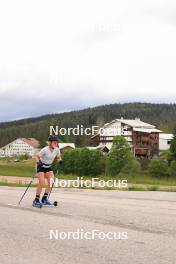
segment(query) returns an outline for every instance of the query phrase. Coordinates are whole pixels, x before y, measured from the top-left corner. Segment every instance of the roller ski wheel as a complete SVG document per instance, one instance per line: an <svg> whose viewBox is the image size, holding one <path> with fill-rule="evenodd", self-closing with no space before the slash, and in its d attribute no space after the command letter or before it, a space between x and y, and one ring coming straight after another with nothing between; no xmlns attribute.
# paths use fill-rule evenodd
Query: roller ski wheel
<svg viewBox="0 0 176 264"><path fill-rule="evenodd" d="M53 204L56 208L58 206L58 202L56 201L54 201Z"/></svg>

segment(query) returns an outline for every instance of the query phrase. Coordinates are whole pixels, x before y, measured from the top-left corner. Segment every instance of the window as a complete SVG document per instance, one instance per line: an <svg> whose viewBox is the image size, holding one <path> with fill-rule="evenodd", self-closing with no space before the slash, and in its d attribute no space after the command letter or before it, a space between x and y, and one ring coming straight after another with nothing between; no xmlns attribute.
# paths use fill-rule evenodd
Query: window
<svg viewBox="0 0 176 264"><path fill-rule="evenodd" d="M167 144L170 145L171 144L171 140L167 140Z"/></svg>

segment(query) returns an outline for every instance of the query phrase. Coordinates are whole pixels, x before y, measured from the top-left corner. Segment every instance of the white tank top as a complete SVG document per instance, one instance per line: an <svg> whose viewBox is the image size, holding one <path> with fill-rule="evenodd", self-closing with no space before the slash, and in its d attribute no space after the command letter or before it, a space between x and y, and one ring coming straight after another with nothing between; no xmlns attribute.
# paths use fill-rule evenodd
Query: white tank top
<svg viewBox="0 0 176 264"><path fill-rule="evenodd" d="M40 159L42 162L43 163L49 165L51 165L53 162L55 158L60 156L60 149L58 147L54 149L53 150L48 147L50 146L47 146L42 149L41 150L39 153Z"/></svg>

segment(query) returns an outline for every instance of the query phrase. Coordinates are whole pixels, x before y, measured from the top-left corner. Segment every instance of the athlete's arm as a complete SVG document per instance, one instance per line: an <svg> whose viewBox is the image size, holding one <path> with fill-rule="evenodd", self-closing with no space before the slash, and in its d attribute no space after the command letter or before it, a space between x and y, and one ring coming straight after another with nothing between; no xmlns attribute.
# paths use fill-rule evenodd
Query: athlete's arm
<svg viewBox="0 0 176 264"><path fill-rule="evenodd" d="M43 166L43 164L40 158L40 155L39 154L35 156L36 164L42 166Z"/></svg>
<svg viewBox="0 0 176 264"><path fill-rule="evenodd" d="M58 147L58 153L56 157L56 159L61 165L63 161L62 160L61 153L59 148L59 144Z"/></svg>
<svg viewBox="0 0 176 264"><path fill-rule="evenodd" d="M56 158L57 162L58 161L61 165L63 161L62 160L61 155L58 155Z"/></svg>
<svg viewBox="0 0 176 264"><path fill-rule="evenodd" d="M40 159L40 156L38 155L35 156L36 163L38 163Z"/></svg>

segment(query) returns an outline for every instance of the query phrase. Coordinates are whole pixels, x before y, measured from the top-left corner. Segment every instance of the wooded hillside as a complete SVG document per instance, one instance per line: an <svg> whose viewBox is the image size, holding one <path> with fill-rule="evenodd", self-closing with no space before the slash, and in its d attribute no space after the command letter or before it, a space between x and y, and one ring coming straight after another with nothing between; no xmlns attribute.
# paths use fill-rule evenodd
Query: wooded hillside
<svg viewBox="0 0 176 264"><path fill-rule="evenodd" d="M138 103L126 103L124 104L117 104L105 105L92 108L88 108L83 110L47 115L35 118L31 118L15 121L4 123L0 123L0 147L4 146L11 141L19 137L35 137L41 141L47 139L49 132L49 127L50 125L68 128L69 127L76 127L76 125L83 125L87 127L94 125L102 125L107 122L111 121L113 119L122 117L130 119L137 117L144 121L155 125L162 130L166 132L171 132L173 127L174 123L176 123L176 104L160 104ZM63 141L68 142L75 142L77 146L81 146L89 144L89 139L84 136L80 137L76 136L63 136L65 137L60 137Z"/></svg>

